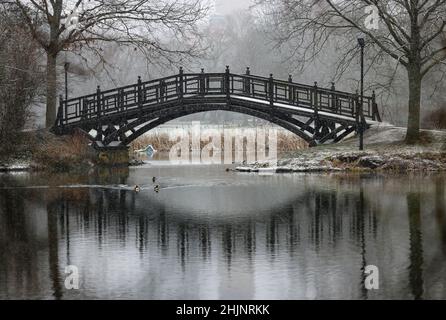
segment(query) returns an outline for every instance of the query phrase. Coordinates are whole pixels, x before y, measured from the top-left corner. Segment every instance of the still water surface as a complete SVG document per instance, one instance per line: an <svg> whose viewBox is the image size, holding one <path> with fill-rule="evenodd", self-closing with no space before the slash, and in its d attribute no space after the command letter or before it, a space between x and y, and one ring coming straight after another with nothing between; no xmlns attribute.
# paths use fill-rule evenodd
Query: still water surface
<svg viewBox="0 0 446 320"><path fill-rule="evenodd" d="M266 176L226 172L224 166L172 166L156 163L128 170L103 170L86 176L29 174L0 175L0 299L129 299L410 299L446 299L446 224L445 177L440 175L426 176L335 175L301 174ZM363 287L365 265L376 265L380 272L380 290L368 291ZM80 290L67 290L64 286L66 265L77 265L80 276ZM154 192L153 176L161 188L159 193ZM135 184L142 187L140 194L133 191Z"/></svg>

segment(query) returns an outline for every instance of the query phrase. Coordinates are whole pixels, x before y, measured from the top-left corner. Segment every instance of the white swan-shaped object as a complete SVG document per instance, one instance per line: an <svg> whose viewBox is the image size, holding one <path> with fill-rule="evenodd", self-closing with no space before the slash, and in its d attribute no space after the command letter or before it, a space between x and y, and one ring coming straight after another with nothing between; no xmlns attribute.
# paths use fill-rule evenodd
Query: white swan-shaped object
<svg viewBox="0 0 446 320"><path fill-rule="evenodd" d="M157 151L150 143L146 148L133 151L136 153L145 153L148 155L146 156L152 157Z"/></svg>

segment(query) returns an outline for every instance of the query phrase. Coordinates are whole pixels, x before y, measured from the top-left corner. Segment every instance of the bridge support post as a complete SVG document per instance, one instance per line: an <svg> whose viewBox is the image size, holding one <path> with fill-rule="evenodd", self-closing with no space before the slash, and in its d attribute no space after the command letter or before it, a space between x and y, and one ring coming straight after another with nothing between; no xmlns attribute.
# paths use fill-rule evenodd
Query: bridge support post
<svg viewBox="0 0 446 320"><path fill-rule="evenodd" d="M118 92L118 109L122 112L126 111L125 110L124 95L124 91L123 89L119 89Z"/></svg>
<svg viewBox="0 0 446 320"><path fill-rule="evenodd" d="M96 107L98 123L96 128L97 132L96 139L98 141L102 141L103 137L102 132L101 110L101 91L100 86L97 86L96 99Z"/></svg>
<svg viewBox="0 0 446 320"><path fill-rule="evenodd" d="M83 98L81 101L81 118L82 120L86 120L88 115L88 103L86 98Z"/></svg>
<svg viewBox="0 0 446 320"><path fill-rule="evenodd" d="M315 123L314 130L314 136L315 140L318 140L320 138L320 134L321 124L319 119L318 106L318 83L316 82L314 82L314 87L312 97L312 103L314 110L314 125Z"/></svg>
<svg viewBox="0 0 446 320"><path fill-rule="evenodd" d="M184 71L183 72L183 67L180 67L179 72L178 87L177 87L179 99L182 103L183 99L183 95L184 81L183 75Z"/></svg>
<svg viewBox="0 0 446 320"><path fill-rule="evenodd" d="M334 81L333 83L332 81L331 90L333 92L331 98L331 109L336 113L338 113L337 98L335 92L336 90Z"/></svg>
<svg viewBox="0 0 446 320"><path fill-rule="evenodd" d="M271 108L275 107L274 106L274 81L273 74L271 73L269 78L269 82L268 86L269 90L268 95L270 97L268 97L270 104Z"/></svg>
<svg viewBox="0 0 446 320"><path fill-rule="evenodd" d="M142 83L141 78L142 77L138 76L137 89L137 96L138 102L137 100L138 105L138 109L139 119L142 115L143 97L142 94Z"/></svg>
<svg viewBox="0 0 446 320"><path fill-rule="evenodd" d="M288 86L288 99L290 104L294 105L294 87L292 85L293 79L291 73L288 78L289 85Z"/></svg>
<svg viewBox="0 0 446 320"><path fill-rule="evenodd" d="M245 77L244 86L244 93L249 96L250 96L251 88L250 89L251 84L250 83L250 79L248 77L250 76L250 68L248 67L247 66L245 75L248 76L246 79Z"/></svg>
<svg viewBox="0 0 446 320"><path fill-rule="evenodd" d="M224 84L225 90L226 98L228 106L229 104L230 106L230 71L229 66L226 66L225 75L225 80L224 78L225 86Z"/></svg>
<svg viewBox="0 0 446 320"><path fill-rule="evenodd" d="M199 94L204 96L206 91L205 73L203 68L202 67L201 72L199 78Z"/></svg>
<svg viewBox="0 0 446 320"><path fill-rule="evenodd" d="M159 84L159 101L162 102L166 101L166 85L164 80L161 80ZM141 103L141 110L142 108L142 101ZM142 93L141 92L141 97L143 97Z"/></svg>

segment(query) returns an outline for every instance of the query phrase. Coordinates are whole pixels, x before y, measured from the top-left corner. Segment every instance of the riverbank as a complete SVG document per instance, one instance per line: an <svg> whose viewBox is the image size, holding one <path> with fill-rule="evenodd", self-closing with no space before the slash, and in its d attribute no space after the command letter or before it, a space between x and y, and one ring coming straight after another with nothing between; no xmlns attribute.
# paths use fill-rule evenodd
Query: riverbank
<svg viewBox="0 0 446 320"><path fill-rule="evenodd" d="M0 150L0 172L29 171L70 172L80 172L88 170L93 167L102 165L111 166L118 161L121 165L126 161L121 156L119 160L111 154L113 153L106 154L99 152L91 147L91 141L81 133L76 133L70 136L57 136L51 133L47 130L37 130L33 131L22 132L15 141L15 145L13 150L5 151ZM170 139L168 134L154 134L145 135L132 142L129 148L128 166L137 166L144 165L146 162L136 157L135 150L144 148L150 144L159 152L169 152L173 146L178 142L174 139ZM284 132L278 132L278 149L282 151L287 150L296 150L308 147L306 143L293 134ZM201 147L204 147L210 141L201 140ZM224 137L222 136L222 146L224 146ZM113 159L108 159L111 155Z"/></svg>
<svg viewBox="0 0 446 320"><path fill-rule="evenodd" d="M34 131L22 132L20 138L17 142L13 152L0 152L0 172L35 171L48 171L55 172L78 171L85 171L95 166L95 153L93 148L89 144L88 139L81 134L75 134L68 136L57 136L46 130L38 130Z"/></svg>
<svg viewBox="0 0 446 320"><path fill-rule="evenodd" d="M246 166L236 167L235 171L244 172L267 172L280 173L303 172L376 171L406 172L411 171L446 171L446 131L423 130L420 142L415 145L405 145L404 140L406 129L386 124L381 124L372 127L364 133L365 151L358 151L358 137L352 137L338 144L325 145L298 151L288 154L274 164L267 163L260 163L250 164Z"/></svg>
<svg viewBox="0 0 446 320"><path fill-rule="evenodd" d="M257 163L236 167L234 171L245 172L259 172L278 173L301 172L337 172L388 171L398 172L419 171L446 171L446 131L423 130L420 144L408 146L404 143L405 129L385 124L380 124L367 130L364 137L365 151L358 151L358 137L352 137L340 143L299 150L286 153L275 163ZM24 132L14 151L7 154L0 152L0 172L28 171L71 172L79 172L89 170L98 165L98 153L89 145L90 141L80 133L69 136L56 136L45 130L40 130L29 132Z"/></svg>

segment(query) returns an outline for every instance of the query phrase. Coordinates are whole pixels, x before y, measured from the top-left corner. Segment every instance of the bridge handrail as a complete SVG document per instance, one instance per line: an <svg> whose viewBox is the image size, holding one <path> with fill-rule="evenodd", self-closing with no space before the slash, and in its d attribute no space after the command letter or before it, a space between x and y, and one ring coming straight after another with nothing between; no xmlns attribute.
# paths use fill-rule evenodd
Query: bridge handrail
<svg viewBox="0 0 446 320"><path fill-rule="evenodd" d="M283 80L277 79L273 79L274 83L277 83L285 85L290 85L294 87L302 88L307 89L314 89L314 86L309 85L295 82L290 82ZM141 82L142 85L148 85L152 83L158 86L161 81L165 81L169 79L174 79L179 78L180 74L170 76ZM355 96L351 93L346 91L337 90L333 90L329 88L318 87L318 92L324 92L334 94L350 96ZM269 81L268 77L252 75L247 75L230 73L229 75L232 77L237 77L256 80ZM123 90L137 87L139 83L137 83L127 85L105 90L101 90L101 94L106 94L121 90ZM84 98L91 97L95 97L97 93L93 93L88 95L72 98L67 99L69 100L62 100L68 102L78 100ZM224 77L226 73L205 73L204 76L207 77ZM184 73L182 77L200 77L201 73ZM364 98L372 99L372 96L364 95Z"/></svg>
<svg viewBox="0 0 446 320"><path fill-rule="evenodd" d="M58 113L56 126L67 124L71 121L81 121L86 118L100 117L111 112L120 112L146 105L152 105L171 99L180 99L183 95L242 95L269 101L272 107L274 103L288 103L292 105L317 110L333 112L358 118L358 108L359 98L358 94L335 90L334 86L329 89L317 86L316 82L314 86L292 82L291 75L288 81L248 74L233 74L227 69L225 73L185 73L181 70L179 74L142 82L140 77L136 83L102 91L99 86L96 93L65 100L60 97L60 105ZM374 94L373 96L364 96L363 116L380 120ZM217 82L217 86L212 87L208 84Z"/></svg>
<svg viewBox="0 0 446 320"><path fill-rule="evenodd" d="M314 89L314 84L313 86L305 84L295 82L291 82L283 80L277 79L273 79L274 83L279 83L285 85L289 85L297 87L299 87L307 89ZM318 91L321 92L325 92L333 94L341 94L350 96L354 96L355 95L351 93L346 91L337 90L333 90L329 88L319 87L318 86ZM232 73L229 75L240 77L252 79L259 79L265 81L269 81L268 77L252 75L248 75L232 74ZM368 96L364 95L364 98L372 98L372 96Z"/></svg>

